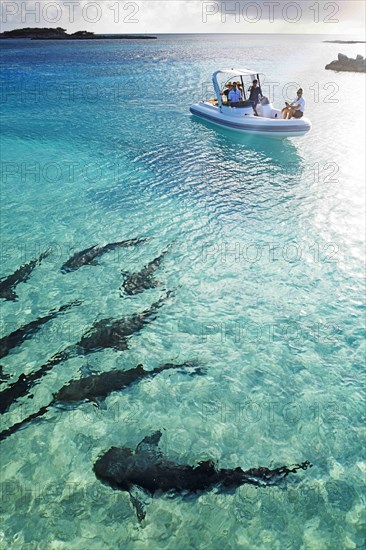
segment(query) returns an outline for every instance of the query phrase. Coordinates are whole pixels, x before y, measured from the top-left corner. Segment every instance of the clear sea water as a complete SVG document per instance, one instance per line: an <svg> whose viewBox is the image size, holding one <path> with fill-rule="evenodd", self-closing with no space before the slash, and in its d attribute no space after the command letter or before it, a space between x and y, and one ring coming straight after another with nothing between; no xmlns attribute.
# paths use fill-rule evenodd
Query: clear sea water
<svg viewBox="0 0 366 550"><path fill-rule="evenodd" d="M36 385L33 399L24 399L3 417L4 428L48 403L63 384L86 373L131 368L141 362L149 370L164 362L196 360L208 369L204 377L167 372L109 396L100 410L88 402L70 409L56 409L2 443L2 548L36 549L221 549L331 550L364 548L365 523L363 491L365 478L363 369L365 349L363 287L365 79L361 74L329 72L323 69L340 51L352 56L362 52L362 45L326 44L320 36L161 36L157 41L106 41L73 43L10 41L2 43L2 273L3 277L49 248L52 253L17 290L19 301L2 303L2 335L76 298L84 303L55 320L1 361L13 381L22 372L31 372L57 352L75 342L96 319L120 317L146 309L169 289L176 289L152 323L130 339L127 352L108 350L60 364ZM110 489L96 479L91 468L99 455L114 445L134 448L144 436L163 428L162 450L169 459L190 464L213 458L221 467L275 466L310 460L314 466L278 487L255 489L246 485L229 495L209 493L191 499L156 497L149 503L146 521L139 526L127 494ZM266 75L263 85L277 83L271 96L277 106L283 105L282 86L289 83L289 96L301 84L313 130L306 137L278 141L254 137L235 139L191 118L189 104L200 99L214 69L233 66L254 68ZM75 250L134 237L148 237L146 244L104 255L98 263L63 276L59 267ZM121 271L137 271L173 243L156 277L163 284L134 297L120 297Z"/></svg>

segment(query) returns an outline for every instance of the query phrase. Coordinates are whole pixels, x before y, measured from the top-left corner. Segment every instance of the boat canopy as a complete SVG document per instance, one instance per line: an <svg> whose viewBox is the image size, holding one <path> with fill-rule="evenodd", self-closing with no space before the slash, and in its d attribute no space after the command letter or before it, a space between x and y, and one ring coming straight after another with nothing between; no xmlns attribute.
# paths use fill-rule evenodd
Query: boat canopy
<svg viewBox="0 0 366 550"><path fill-rule="evenodd" d="M250 76L258 74L258 71L251 70L247 69L222 69L217 71L213 74L213 78L216 78L219 74L223 74L235 76Z"/></svg>
<svg viewBox="0 0 366 550"><path fill-rule="evenodd" d="M217 71L213 73L212 79L214 88L217 98L219 106L221 110L222 104L222 100L220 86L218 78L221 75L225 75L228 79L234 77L240 77L243 85L243 77L248 76L253 80L253 77L258 77L258 72L248 69L237 69L231 68L233 69L222 69Z"/></svg>

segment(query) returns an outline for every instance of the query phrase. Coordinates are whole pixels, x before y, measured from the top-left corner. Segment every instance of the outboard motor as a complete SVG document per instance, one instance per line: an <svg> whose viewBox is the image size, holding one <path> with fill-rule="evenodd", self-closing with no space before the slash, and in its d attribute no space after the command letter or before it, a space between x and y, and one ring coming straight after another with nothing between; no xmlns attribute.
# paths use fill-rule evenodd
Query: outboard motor
<svg viewBox="0 0 366 550"><path fill-rule="evenodd" d="M259 115L259 116L267 118L273 118L274 117L273 112L273 105L272 105L267 97L262 97L262 98L257 106L257 111Z"/></svg>

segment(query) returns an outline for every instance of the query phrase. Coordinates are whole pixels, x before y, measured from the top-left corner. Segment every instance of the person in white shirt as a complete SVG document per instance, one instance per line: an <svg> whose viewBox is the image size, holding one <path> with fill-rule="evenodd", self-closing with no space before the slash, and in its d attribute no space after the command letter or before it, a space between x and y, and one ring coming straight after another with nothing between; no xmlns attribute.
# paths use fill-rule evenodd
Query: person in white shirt
<svg viewBox="0 0 366 550"><path fill-rule="evenodd" d="M299 88L296 99L290 104L285 101L286 107L282 109L282 115L284 119L299 118L303 117L305 106L305 101L303 98L303 92L302 88Z"/></svg>
<svg viewBox="0 0 366 550"><path fill-rule="evenodd" d="M233 82L232 87L228 95L228 99L230 104L234 104L237 103L242 100L242 93L238 88L236 82Z"/></svg>

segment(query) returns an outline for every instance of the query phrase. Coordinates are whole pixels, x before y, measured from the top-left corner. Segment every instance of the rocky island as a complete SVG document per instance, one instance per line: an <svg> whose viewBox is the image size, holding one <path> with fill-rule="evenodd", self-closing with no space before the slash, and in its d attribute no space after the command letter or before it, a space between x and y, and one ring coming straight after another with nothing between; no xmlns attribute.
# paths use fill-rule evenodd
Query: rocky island
<svg viewBox="0 0 366 550"><path fill-rule="evenodd" d="M355 59L349 57L343 54L339 53L337 60L333 61L325 66L325 69L330 70L338 71L359 72L366 72L366 59L364 59L362 55L358 55Z"/></svg>
<svg viewBox="0 0 366 550"><path fill-rule="evenodd" d="M326 43L330 43L345 44L353 44L362 43L366 43L365 41L351 40L341 40L337 39L339 40L326 40L322 42Z"/></svg>
<svg viewBox="0 0 366 550"><path fill-rule="evenodd" d="M58 27L56 28L28 28L16 29L0 33L0 39L21 39L44 40L84 40L109 39L156 39L156 36L146 35L125 35L121 34L105 35L94 34L93 32L85 31L78 31L69 35L64 28Z"/></svg>

